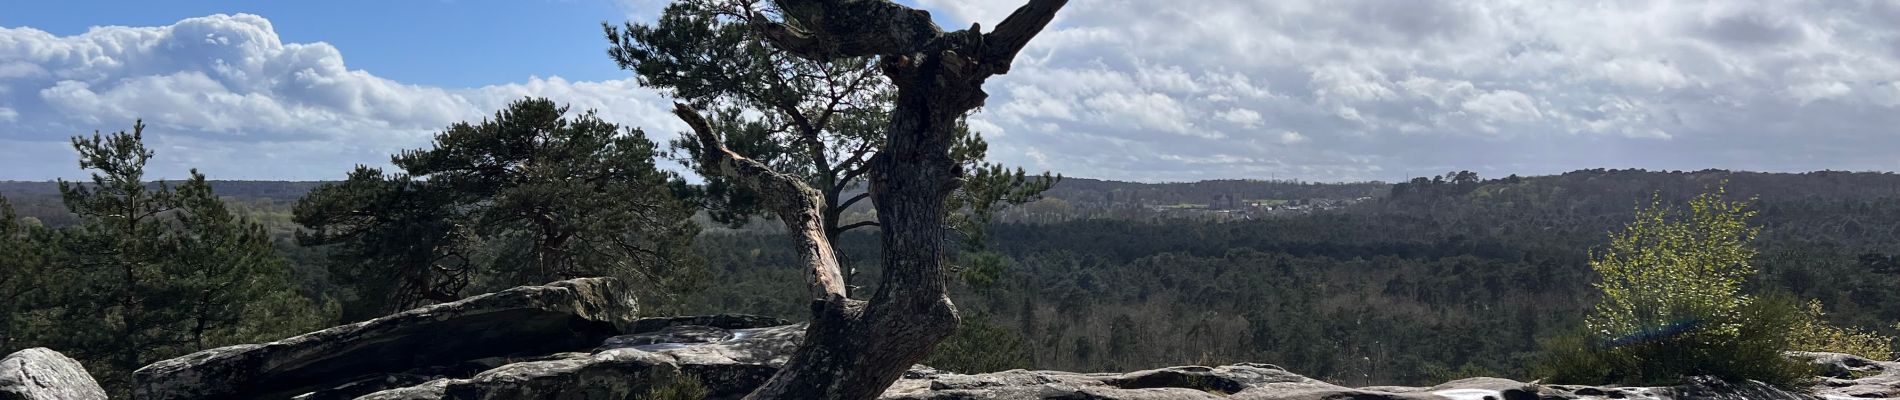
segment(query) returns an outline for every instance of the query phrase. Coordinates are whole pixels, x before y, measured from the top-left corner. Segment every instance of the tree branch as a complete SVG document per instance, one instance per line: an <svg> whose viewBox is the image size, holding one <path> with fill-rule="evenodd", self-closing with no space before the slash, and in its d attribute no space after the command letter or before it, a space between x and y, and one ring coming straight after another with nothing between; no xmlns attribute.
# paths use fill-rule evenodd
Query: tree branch
<svg viewBox="0 0 1900 400"><path fill-rule="evenodd" d="M685 103L676 103L675 114L691 127L695 137L701 144L695 156L711 171L715 171L759 193L768 207L774 211L792 234L800 256L810 271L809 286L814 299L828 301L844 300L845 292L838 262L822 226L824 201L820 194L796 176L778 172L760 162L739 155L725 146L707 121Z"/></svg>
<svg viewBox="0 0 1900 400"><path fill-rule="evenodd" d="M868 173L871 168L870 164L865 157L868 154L874 156L874 154L868 146L866 148L856 151L846 163L841 163L839 167L850 167L850 169L843 171L840 178L836 184L840 186L850 185L850 182Z"/></svg>
<svg viewBox="0 0 1900 400"><path fill-rule="evenodd" d="M872 226L880 226L880 224L875 221L868 220L841 226L836 230L840 233L858 228Z"/></svg>
<svg viewBox="0 0 1900 400"><path fill-rule="evenodd" d="M885 0L777 0L786 22L772 21L757 17L750 20L774 46L811 60L829 60L837 58L911 53L943 35L928 13Z"/></svg>
<svg viewBox="0 0 1900 400"><path fill-rule="evenodd" d="M840 210L845 210L850 208L853 204L870 197L870 193L868 192L861 193L849 199L842 202L836 208Z"/></svg>
<svg viewBox="0 0 1900 400"><path fill-rule="evenodd" d="M1030 2L1019 8L997 26L993 32L984 35L985 46L983 60L985 66L990 74L1002 74L1008 71L1014 58L1027 44L1032 38L1041 32L1054 17L1057 11L1067 4L1067 0L1030 0Z"/></svg>

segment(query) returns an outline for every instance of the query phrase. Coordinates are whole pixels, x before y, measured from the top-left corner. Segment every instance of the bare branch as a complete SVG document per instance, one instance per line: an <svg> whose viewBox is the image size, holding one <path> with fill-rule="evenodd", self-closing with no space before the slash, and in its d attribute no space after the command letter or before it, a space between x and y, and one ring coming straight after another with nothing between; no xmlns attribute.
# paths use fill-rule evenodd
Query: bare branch
<svg viewBox="0 0 1900 400"><path fill-rule="evenodd" d="M836 208L840 210L845 210L850 208L854 204L870 197L869 191L859 194L849 199L842 202Z"/></svg>
<svg viewBox="0 0 1900 400"><path fill-rule="evenodd" d="M985 44L983 61L991 74L1002 74L1007 72L1014 58L1027 44L1032 38L1041 32L1054 17L1057 11L1067 4L1067 0L1030 0L1030 2L1019 8L997 26L993 32L984 35Z"/></svg>
<svg viewBox="0 0 1900 400"><path fill-rule="evenodd" d="M869 220L845 225L838 228L838 232L842 233L849 230L863 227L876 226L880 226L880 224L874 221L867 221Z"/></svg>

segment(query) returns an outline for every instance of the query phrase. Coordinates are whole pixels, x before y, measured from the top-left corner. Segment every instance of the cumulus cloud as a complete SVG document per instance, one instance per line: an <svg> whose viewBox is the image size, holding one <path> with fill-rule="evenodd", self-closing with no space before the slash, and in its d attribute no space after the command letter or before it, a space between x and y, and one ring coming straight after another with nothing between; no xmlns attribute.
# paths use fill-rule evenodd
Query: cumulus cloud
<svg viewBox="0 0 1900 400"><path fill-rule="evenodd" d="M1071 3L1019 58L1010 73L988 81L989 102L971 123L992 139L991 156L999 161L1077 176L1143 180L1288 177L1323 180L1398 179L1467 168L1488 175L1551 173L1580 168L1812 170L1897 170L1900 162L1885 151L1900 144L1900 25L1900 2L1872 0L1518 1L1252 0L1091 0ZM424 142L429 133L452 121L479 118L519 96L540 95L603 111L609 119L667 136L678 130L659 97L626 80L581 83L553 77L475 88L444 88L405 84L347 68L339 51L325 43L283 43L263 17L240 15L193 18L165 27L104 27L67 37L25 28L0 28L0 145L41 150L71 134L121 127L142 116L167 135L166 145L203 154L207 165L264 165L251 171L264 178L305 162L317 171L334 171ZM946 27L995 26L1023 0L914 0ZM664 0L618 0L634 19L650 19Z"/></svg>
<svg viewBox="0 0 1900 400"><path fill-rule="evenodd" d="M571 104L576 109L599 109L609 121L652 128L655 133L670 134L677 123L664 117L663 100L630 81L572 82L556 77L475 88L443 88L405 84L347 68L342 53L326 43L284 43L269 20L254 14L194 17L161 27L96 27L75 36L57 36L28 27L0 28L0 89L0 138L19 143L21 147L45 148L75 134L128 129L134 119L145 119L157 157L154 172L176 179L186 166L198 166L215 178L335 178L356 163L383 164L391 152L425 144L431 134L453 122L479 119L524 96L543 96ZM77 170L69 158L61 163L9 163L7 177L26 179L74 175Z"/></svg>
<svg viewBox="0 0 1900 400"><path fill-rule="evenodd" d="M1221 111L1215 114L1215 118L1246 128L1254 128L1259 126L1264 119L1260 113L1248 109L1240 108L1233 108Z"/></svg>
<svg viewBox="0 0 1900 400"><path fill-rule="evenodd" d="M1295 144L1307 141L1307 138L1303 135L1297 132L1291 131L1283 131L1279 136L1279 141L1284 144Z"/></svg>
<svg viewBox="0 0 1900 400"><path fill-rule="evenodd" d="M1727 168L1788 171L1821 169L1896 170L1900 163L1881 150L1900 146L1900 49L1900 2L1851 0L1834 2L1707 0L1686 2L1596 1L1209 1L1098 0L1071 4L1007 75L994 78L985 117L1004 128L1037 126L1007 140L1042 150L1037 159L1072 175L1168 180L1226 177L1298 176L1328 180L1395 179L1465 168L1496 175L1601 167L1672 169ZM1022 2L1005 0L961 2L921 0L945 26L992 25ZM999 158L1031 159L1007 152L991 152ZM1157 99L1141 103L1103 99Z"/></svg>

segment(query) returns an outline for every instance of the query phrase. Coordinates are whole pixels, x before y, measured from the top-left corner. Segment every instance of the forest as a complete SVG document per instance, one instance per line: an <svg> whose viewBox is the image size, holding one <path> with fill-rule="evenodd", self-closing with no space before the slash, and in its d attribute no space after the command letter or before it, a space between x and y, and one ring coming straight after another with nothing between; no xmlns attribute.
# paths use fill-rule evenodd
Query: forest
<svg viewBox="0 0 1900 400"><path fill-rule="evenodd" d="M1893 336L1900 311L1900 206L1900 175L1887 173L1582 170L1559 175L1458 180L1455 173L1396 184L1324 184L1262 181L1156 184L1065 179L1034 202L1006 210L987 230L989 244L981 256L1004 266L988 279L954 279L953 295L967 316L964 328L944 345L966 350L942 353L925 364L971 372L1024 368L1088 371L1115 371L1183 364L1272 363L1321 379L1355 385L1422 384L1469 376L1527 377L1540 343L1579 325L1599 296L1588 258L1653 195L1667 202L1685 202L1708 187L1726 182L1729 198L1752 201L1760 211L1759 270L1748 282L1750 293L1783 292L1824 303L1828 321ZM706 284L680 296L671 312L686 314L739 312L802 319L802 275L782 230L756 221L750 228L705 230L692 240L695 252L705 258ZM343 284L329 279L327 249L298 246L290 206L316 183L211 181L211 187L246 218L261 223L310 298L338 298ZM1109 215L1111 196L1136 205L1210 202L1227 197L1302 199L1356 198L1368 193L1377 199L1339 209L1250 220L1217 220L1134 207ZM75 218L60 207L56 184L8 181L0 187L22 216L57 225ZM837 242L843 261L874 275L877 241L868 232L851 232ZM701 225L724 226L699 215Z"/></svg>

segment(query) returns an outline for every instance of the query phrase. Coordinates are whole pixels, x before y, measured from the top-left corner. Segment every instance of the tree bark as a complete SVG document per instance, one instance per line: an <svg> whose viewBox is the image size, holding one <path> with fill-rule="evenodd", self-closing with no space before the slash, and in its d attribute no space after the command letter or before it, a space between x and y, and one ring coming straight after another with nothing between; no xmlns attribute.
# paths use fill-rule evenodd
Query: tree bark
<svg viewBox="0 0 1900 400"><path fill-rule="evenodd" d="M1031 0L987 35L977 25L957 32L942 32L925 12L884 0L776 0L786 21L751 20L773 45L801 57L821 61L839 57L877 56L883 72L899 90L883 146L869 161L870 197L878 211L884 273L869 302L847 298L825 226L827 198L796 177L777 172L726 149L706 121L684 103L676 105L676 114L688 123L701 143L699 160L760 193L788 228L811 275L812 318L802 345L783 369L746 399L875 399L959 325L959 316L946 291L943 268L945 203L961 178L962 170L949 155L956 120L982 104L987 95L980 87L988 77L1006 72L1018 51L1045 27L1067 0Z"/></svg>
<svg viewBox="0 0 1900 400"><path fill-rule="evenodd" d="M823 226L823 196L798 177L776 171L762 163L742 156L728 149L704 117L685 103L676 103L675 114L686 122L701 145L695 157L704 165L758 192L763 198L763 202L784 224L793 238L799 256L809 273L809 287L814 300L843 299L845 293L838 263Z"/></svg>

